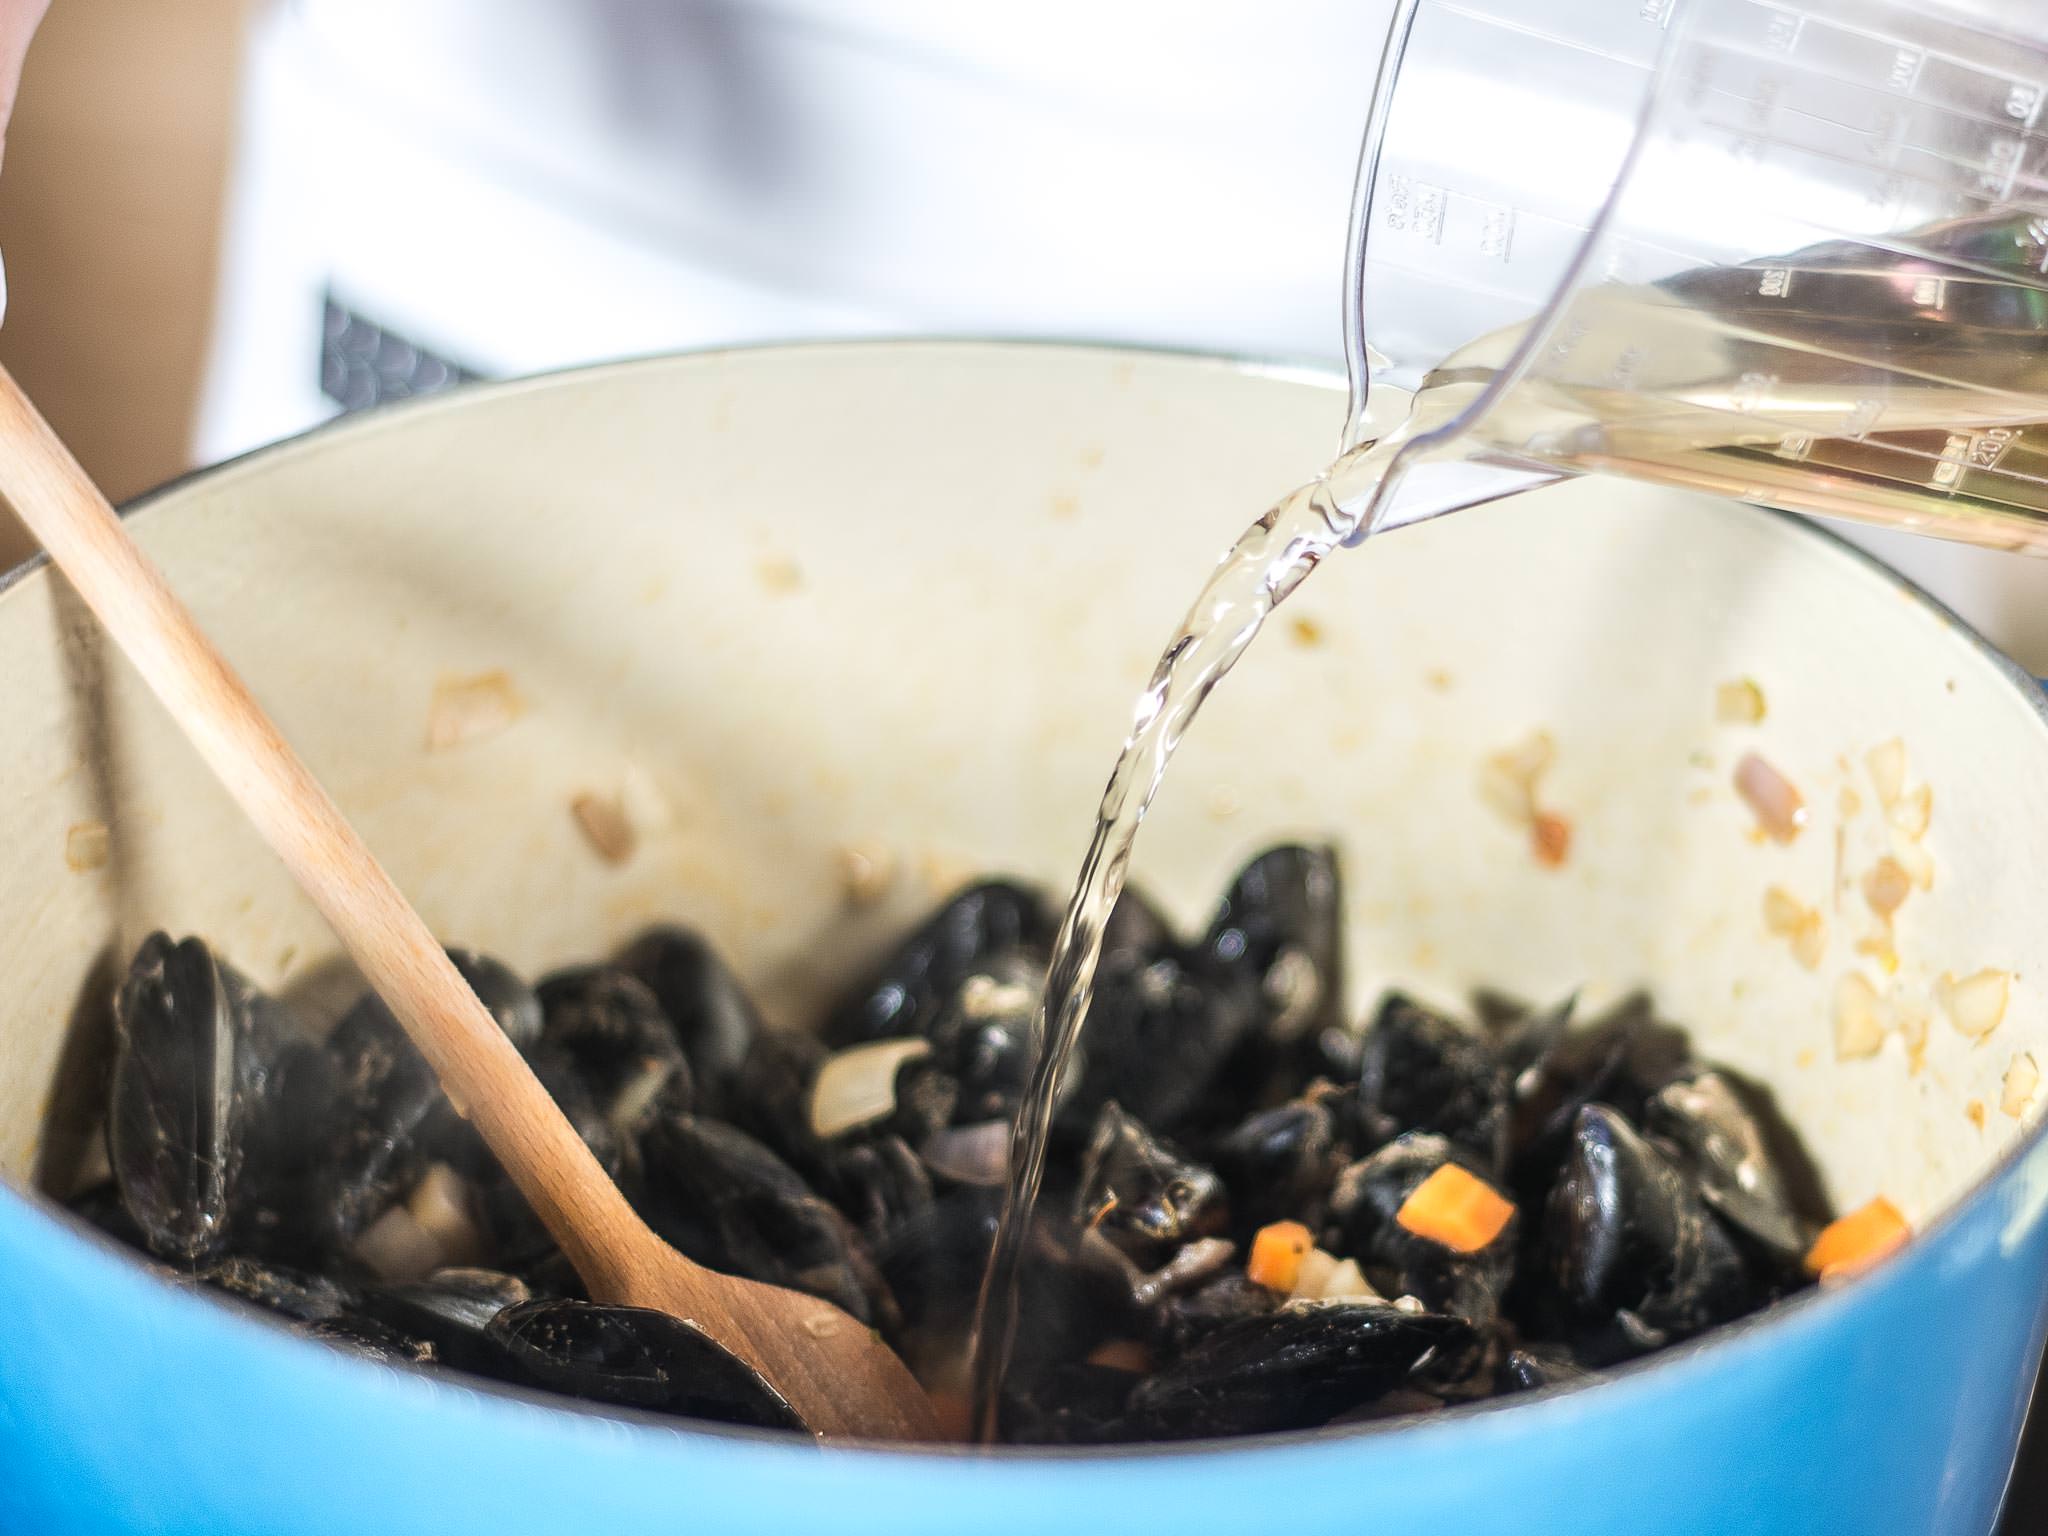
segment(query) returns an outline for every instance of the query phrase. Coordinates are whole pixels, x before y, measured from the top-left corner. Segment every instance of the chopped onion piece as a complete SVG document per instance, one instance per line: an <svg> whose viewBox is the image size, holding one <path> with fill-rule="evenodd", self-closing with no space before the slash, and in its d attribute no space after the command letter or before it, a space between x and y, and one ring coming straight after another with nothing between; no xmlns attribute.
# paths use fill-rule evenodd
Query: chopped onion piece
<svg viewBox="0 0 2048 1536"><path fill-rule="evenodd" d="M1931 1005L1925 997L1903 989L1888 999L1892 1022L1900 1036L1910 1059L1917 1067L1926 1047L1931 1019Z"/></svg>
<svg viewBox="0 0 2048 1536"><path fill-rule="evenodd" d="M621 802L616 798L591 792L577 794L571 801L571 813L589 845L606 863L619 864L629 860L638 842L635 830Z"/></svg>
<svg viewBox="0 0 2048 1536"><path fill-rule="evenodd" d="M1871 749L1866 755L1865 761L1872 778L1880 803L1888 809L1897 801L1903 791L1906 771L1906 753L1902 740L1895 737Z"/></svg>
<svg viewBox="0 0 2048 1536"><path fill-rule="evenodd" d="M1007 1178L1010 1129L1007 1123L999 1120L964 1126L942 1128L926 1138L918 1154L933 1172L959 1183L978 1186L1001 1186Z"/></svg>
<svg viewBox="0 0 2048 1536"><path fill-rule="evenodd" d="M1851 971L1842 976L1837 988L1834 1015L1835 1055L1841 1061L1865 1059L1876 1055L1882 1044L1884 1033L1879 996L1872 984L1859 973Z"/></svg>
<svg viewBox="0 0 2048 1536"><path fill-rule="evenodd" d="M1826 953L1826 921L1818 909L1809 911L1792 936L1792 949L1795 959L1808 971L1817 969Z"/></svg>
<svg viewBox="0 0 2048 1536"><path fill-rule="evenodd" d="M110 828L104 821L93 820L73 824L67 830L65 842L65 858L68 869L76 873L88 872L106 866L110 856Z"/></svg>
<svg viewBox="0 0 2048 1536"><path fill-rule="evenodd" d="M1889 919L1910 893L1913 883L1910 873L1894 858L1884 855L1866 874L1862 883L1863 894L1871 909L1881 918Z"/></svg>
<svg viewBox="0 0 2048 1536"><path fill-rule="evenodd" d="M1766 929L1774 935L1789 936L1796 933L1810 909L1782 887L1774 885L1767 890L1764 897L1763 913Z"/></svg>
<svg viewBox="0 0 2048 1536"><path fill-rule="evenodd" d="M1887 818L1891 826L1908 838L1916 840L1924 836L1931 822L1932 787L1923 783L1890 803L1887 809Z"/></svg>
<svg viewBox="0 0 2048 1536"><path fill-rule="evenodd" d="M2029 1053L2020 1053L2015 1055L2003 1078L2000 1108L2008 1116L2019 1119L2031 1103L2038 1089L2041 1075L2034 1057Z"/></svg>
<svg viewBox="0 0 2048 1536"><path fill-rule="evenodd" d="M351 1247L352 1256L381 1280L396 1282L420 1279L440 1265L440 1244L426 1231L403 1204L388 1208L362 1231Z"/></svg>
<svg viewBox="0 0 2048 1536"><path fill-rule="evenodd" d="M1324 1297L1324 1288L1339 1270L1339 1262L1334 1255L1318 1247L1314 1247L1302 1258L1290 1296L1294 1300L1314 1300Z"/></svg>
<svg viewBox="0 0 2048 1536"><path fill-rule="evenodd" d="M2002 970L1984 969L1960 980L1946 973L1936 985L1936 997L1953 1026L1966 1037L1981 1040L1994 1030L2003 1019L2009 999L2010 975Z"/></svg>
<svg viewBox="0 0 2048 1536"><path fill-rule="evenodd" d="M1765 719L1766 707L1762 690L1752 679L1743 678L1721 684L1716 688L1715 703L1716 718L1719 722L1730 724L1755 724Z"/></svg>
<svg viewBox="0 0 2048 1536"><path fill-rule="evenodd" d="M484 1239L470 1216L468 1189L461 1176L446 1164L432 1164L404 1201L387 1209L359 1235L352 1246L353 1256L384 1281L418 1280L437 1268L474 1264L486 1250Z"/></svg>
<svg viewBox="0 0 2048 1536"><path fill-rule="evenodd" d="M1365 1277L1355 1259L1347 1258L1342 1260L1325 1280L1319 1293L1319 1300L1357 1300L1374 1301L1382 1299Z"/></svg>
<svg viewBox="0 0 2048 1536"><path fill-rule="evenodd" d="M1877 931L1856 941L1854 946L1855 952L1876 960L1887 976L1897 975L1900 965L1894 934L1887 920Z"/></svg>
<svg viewBox="0 0 2048 1536"><path fill-rule="evenodd" d="M1793 953L1801 965L1810 970L1818 967L1826 949L1826 919L1818 909L1806 905L1781 886L1771 886L1764 895L1763 913L1766 929L1772 934L1790 939Z"/></svg>
<svg viewBox="0 0 2048 1536"><path fill-rule="evenodd" d="M895 1108L895 1078L904 1062L930 1053L928 1041L913 1037L878 1041L837 1052L823 1063L811 1093L810 1123L814 1134L825 1139L889 1115Z"/></svg>
<svg viewBox="0 0 2048 1536"><path fill-rule="evenodd" d="M459 1266L476 1263L488 1247L471 1214L471 1198L465 1179L445 1162L431 1165L407 1198L406 1207L420 1228L438 1244L441 1256L436 1267Z"/></svg>
<svg viewBox="0 0 2048 1536"><path fill-rule="evenodd" d="M509 727L524 709L524 702L503 669L467 676L444 677L436 683L430 706L426 745L429 752L445 751L493 735Z"/></svg>
<svg viewBox="0 0 2048 1536"><path fill-rule="evenodd" d="M1479 788L1482 799L1506 820L1518 826L1530 825L1536 816L1536 786L1555 758L1555 744L1548 732L1538 730L1520 744L1486 758L1481 769Z"/></svg>
<svg viewBox="0 0 2048 1536"><path fill-rule="evenodd" d="M888 848L875 844L842 845L836 852L840 887L848 907L858 909L874 906L883 900L896 878L897 860Z"/></svg>
<svg viewBox="0 0 2048 1536"><path fill-rule="evenodd" d="M1890 840L1892 851L1891 857L1904 869L1914 885L1923 891L1931 889L1934 883L1935 867L1933 859L1923 844L1893 829Z"/></svg>
<svg viewBox="0 0 2048 1536"><path fill-rule="evenodd" d="M1744 756L1735 769L1734 781L1736 789L1757 817L1759 828L1777 842L1790 843L1805 824L1808 815L1803 798L1792 782L1757 754L1751 753Z"/></svg>
<svg viewBox="0 0 2048 1536"><path fill-rule="evenodd" d="M963 1018L975 1022L1009 1017L1033 1011L1039 1002L1041 988L1024 982L1000 982L984 973L968 976L961 986L958 996L958 1005Z"/></svg>

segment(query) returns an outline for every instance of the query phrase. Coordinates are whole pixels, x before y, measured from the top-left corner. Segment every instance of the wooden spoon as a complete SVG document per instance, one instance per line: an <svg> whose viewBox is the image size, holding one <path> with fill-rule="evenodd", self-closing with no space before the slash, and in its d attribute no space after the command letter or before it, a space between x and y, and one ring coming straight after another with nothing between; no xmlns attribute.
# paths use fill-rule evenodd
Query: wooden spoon
<svg viewBox="0 0 2048 1536"><path fill-rule="evenodd" d="M380 865L131 538L110 505L5 370L0 368L0 489L321 912L366 977L435 1070L451 1101L473 1124L574 1265L594 1300L661 1310L692 1324L761 1375L814 1433L823 1436L915 1441L942 1439L929 1399L909 1371L873 1330L825 1300L708 1270L669 1247L639 1218Z"/></svg>

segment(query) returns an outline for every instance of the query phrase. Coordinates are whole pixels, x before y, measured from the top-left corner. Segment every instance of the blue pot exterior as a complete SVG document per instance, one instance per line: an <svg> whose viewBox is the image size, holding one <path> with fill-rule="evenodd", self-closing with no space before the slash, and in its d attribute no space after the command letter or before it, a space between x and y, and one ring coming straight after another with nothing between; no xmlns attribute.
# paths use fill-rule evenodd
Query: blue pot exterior
<svg viewBox="0 0 2048 1536"><path fill-rule="evenodd" d="M167 1284L35 1201L0 1193L0 1533L188 1533L224 1536L379 1531L393 1536L662 1529L744 1536L812 1530L847 1536L1111 1530L1236 1533L1263 1528L1284 1510L1289 1531L1482 1536L1557 1530L1580 1536L1756 1532L1973 1536L1995 1525L2048 1325L2048 1144L2038 1138L1961 1208L1880 1270L1835 1292L1808 1298L1594 1388L1449 1415L1435 1422L1232 1448L1064 1457L830 1453L759 1438L699 1433L569 1411L358 1361L293 1338L249 1313Z"/></svg>

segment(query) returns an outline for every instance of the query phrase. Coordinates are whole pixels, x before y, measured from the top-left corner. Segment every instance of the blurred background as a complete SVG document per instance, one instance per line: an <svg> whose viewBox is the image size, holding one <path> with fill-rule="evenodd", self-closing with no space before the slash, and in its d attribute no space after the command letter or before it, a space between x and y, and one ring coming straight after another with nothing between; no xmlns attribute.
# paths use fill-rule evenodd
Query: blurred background
<svg viewBox="0 0 2048 1536"><path fill-rule="evenodd" d="M0 188L0 233L13 293L0 353L116 500L345 411L454 384L667 349L858 334L971 333L1126 340L1339 366L1336 298L1355 149L1393 0L1301 0L1287 7L1189 6L1164 0L1035 0L1029 12L932 0L57 0L30 57ZM1862 536L2039 673L2048 673L2048 565L1889 536ZM26 541L0 525L0 563L19 559Z"/></svg>
<svg viewBox="0 0 2048 1536"><path fill-rule="evenodd" d="M1195 7L1159 0L1036 0L1028 12L923 0L57 0L31 54L0 180L0 231L12 292L0 353L115 500L347 410L459 383L656 350L803 337L940 332L1103 338L1231 351L1339 367L1335 302L1350 178L1390 0ZM2039 673L2048 672L2048 564L1889 538L1881 548ZM2011 1502L2015 1520L2048 1504L2048 1457L2033 1451ZM19 531L0 524L0 564L29 552Z"/></svg>

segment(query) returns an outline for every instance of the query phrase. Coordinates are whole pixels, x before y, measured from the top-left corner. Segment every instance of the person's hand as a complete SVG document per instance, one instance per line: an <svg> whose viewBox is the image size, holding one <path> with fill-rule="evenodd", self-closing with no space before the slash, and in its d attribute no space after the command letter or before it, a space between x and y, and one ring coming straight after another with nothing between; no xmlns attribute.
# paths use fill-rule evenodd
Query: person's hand
<svg viewBox="0 0 2048 1536"><path fill-rule="evenodd" d="M0 0L0 156L4 156L4 134L16 100L24 60L35 31L47 11L50 0Z"/></svg>

